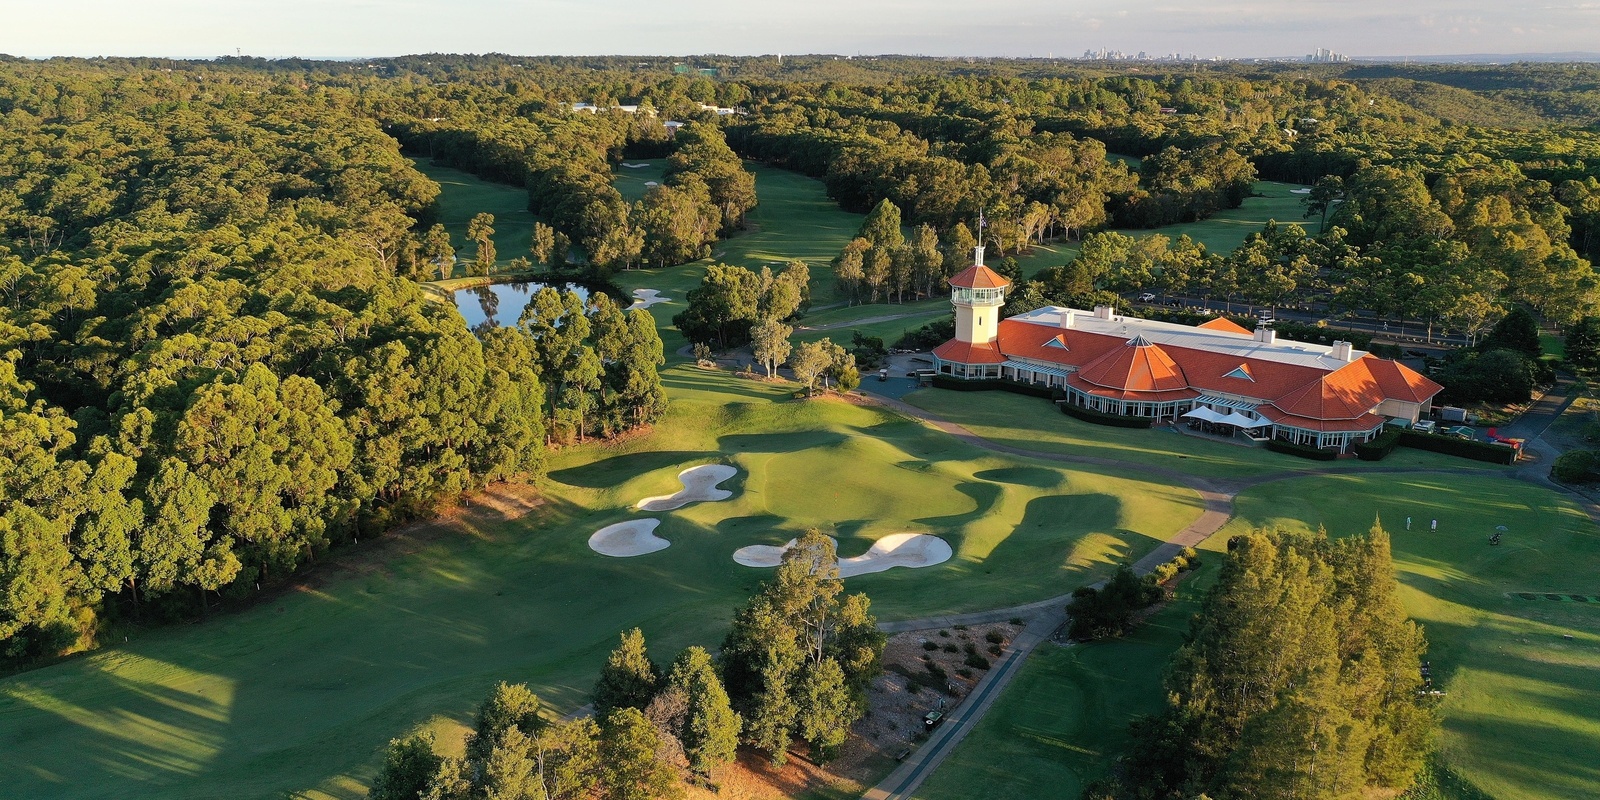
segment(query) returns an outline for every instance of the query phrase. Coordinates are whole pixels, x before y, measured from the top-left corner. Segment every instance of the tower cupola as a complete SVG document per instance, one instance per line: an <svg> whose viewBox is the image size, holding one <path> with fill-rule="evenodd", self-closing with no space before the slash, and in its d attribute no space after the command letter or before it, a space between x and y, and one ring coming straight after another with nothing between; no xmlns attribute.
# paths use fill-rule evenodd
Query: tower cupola
<svg viewBox="0 0 1600 800"><path fill-rule="evenodd" d="M1009 280L982 264L983 246L975 248L974 264L949 279L956 316L956 339L963 342L986 343L994 341L997 333L999 311L1005 300L1006 291L1012 285Z"/></svg>

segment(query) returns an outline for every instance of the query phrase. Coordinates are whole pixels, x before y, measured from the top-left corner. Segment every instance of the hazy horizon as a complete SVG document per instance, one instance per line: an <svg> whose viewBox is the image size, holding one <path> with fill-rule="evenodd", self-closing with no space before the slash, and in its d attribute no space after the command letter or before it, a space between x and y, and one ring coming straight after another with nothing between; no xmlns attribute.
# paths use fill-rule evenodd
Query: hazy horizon
<svg viewBox="0 0 1600 800"><path fill-rule="evenodd" d="M1174 52L1224 58L1293 58L1324 48L1355 58L1506 55L1594 51L1600 23L1600 1L1556 1L1526 10L1480 0L1423 0L1405 5L1367 0L1305 0L1292 6L1251 0L1183 7L1164 0L1035 2L992 0L981 5L950 0L820 0L771 8L728 0L684 0L672 5L635 0L538 0L514 4L489 0L240 0L151 0L138 4L105 0L63 0L49 4L33 1L8 11L8 23L0 34L0 53L33 58L56 56L131 56L209 58L237 53L262 57L365 58L435 52L558 55L694 54L761 55L779 53L1011 57L1077 57L1087 50L1115 50L1159 56Z"/></svg>

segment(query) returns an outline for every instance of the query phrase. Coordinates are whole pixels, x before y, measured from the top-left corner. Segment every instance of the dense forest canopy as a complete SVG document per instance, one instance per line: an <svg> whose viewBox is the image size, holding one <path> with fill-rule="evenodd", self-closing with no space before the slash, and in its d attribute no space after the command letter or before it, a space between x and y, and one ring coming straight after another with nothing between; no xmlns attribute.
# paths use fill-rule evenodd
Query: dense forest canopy
<svg viewBox="0 0 1600 800"><path fill-rule="evenodd" d="M562 269L571 261L599 281L610 271L703 259L718 238L737 235L756 199L748 158L818 176L841 206L875 215L835 267L848 298L876 303L933 295L980 241L1003 260L1049 237L1083 239L1083 257L1016 293L1037 304L1150 286L1265 304L1316 300L1337 308L1436 321L1476 335L1519 304L1560 325L1577 324L1600 308L1600 141L1595 66L1469 67L1249 64L1120 67L1044 60L600 58L422 55L369 61L100 59L0 60L0 559L0 648L15 659L86 645L107 616L184 614L286 577L336 544L411 516L487 480L539 473L543 444L618 432L661 413L661 343L649 318L598 299L591 316L570 313L576 300L548 292L518 326L475 334L416 284L459 269L433 208L438 190L407 158L426 157L526 189L539 225L533 252L498 254ZM1306 211L1328 222L1317 237L1289 224L1269 226L1233 254L1210 253L1193 241L1102 233L1198 219L1244 201L1257 177L1316 184ZM611 167L627 158L668 158L663 184L631 204L612 186ZM704 329L740 341L793 315L702 315ZM476 271L500 268L480 244Z"/></svg>

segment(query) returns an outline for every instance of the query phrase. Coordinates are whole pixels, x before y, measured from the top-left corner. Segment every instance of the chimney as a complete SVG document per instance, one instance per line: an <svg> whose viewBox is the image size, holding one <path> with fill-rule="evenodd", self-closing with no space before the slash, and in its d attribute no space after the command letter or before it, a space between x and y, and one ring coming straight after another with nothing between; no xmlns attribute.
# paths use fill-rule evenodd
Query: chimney
<svg viewBox="0 0 1600 800"><path fill-rule="evenodd" d="M1093 311L1095 318L1103 320L1111 320L1113 309L1111 305L1096 305Z"/></svg>
<svg viewBox="0 0 1600 800"><path fill-rule="evenodd" d="M1075 327L1075 320L1076 312L1070 309L1065 309L1060 313L1059 323L1059 327L1063 329L1070 329Z"/></svg>
<svg viewBox="0 0 1600 800"><path fill-rule="evenodd" d="M1274 344L1276 339L1276 331L1268 327L1257 327L1253 333L1253 337L1256 342L1267 344Z"/></svg>
<svg viewBox="0 0 1600 800"><path fill-rule="evenodd" d="M984 246L979 245L974 248L974 260L973 265L978 266L983 265L984 250L985 250Z"/></svg>
<svg viewBox="0 0 1600 800"><path fill-rule="evenodd" d="M1336 341L1332 343L1331 356L1337 360L1344 362L1348 362L1352 360L1353 350L1353 346L1351 342L1345 341Z"/></svg>

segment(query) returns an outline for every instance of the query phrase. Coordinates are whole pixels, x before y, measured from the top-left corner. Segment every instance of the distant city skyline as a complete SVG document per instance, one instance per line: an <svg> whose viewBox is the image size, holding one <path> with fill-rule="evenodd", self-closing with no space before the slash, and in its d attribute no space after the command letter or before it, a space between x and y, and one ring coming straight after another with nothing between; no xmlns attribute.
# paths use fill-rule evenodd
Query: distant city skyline
<svg viewBox="0 0 1600 800"><path fill-rule="evenodd" d="M1600 1L1551 0L1527 9L1487 0L1414 0L1405 4L1372 0L1304 0L1294 3L1235 0L1192 7L1165 0L1069 0L1053 2L1038 0L817 0L783 4L721 0L531 0L527 2L420 0L24 0L7 4L0 52L20 56L141 56L204 58L237 53L266 57L357 58L432 52L503 52L522 55L628 55L824 53L1078 58L1087 50L1196 54L1204 58L1297 57L1326 50L1355 57L1584 51L1600 49Z"/></svg>

